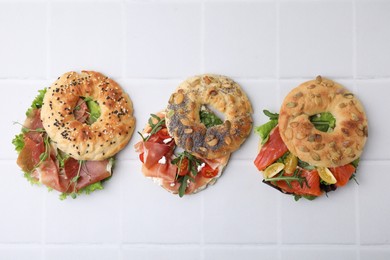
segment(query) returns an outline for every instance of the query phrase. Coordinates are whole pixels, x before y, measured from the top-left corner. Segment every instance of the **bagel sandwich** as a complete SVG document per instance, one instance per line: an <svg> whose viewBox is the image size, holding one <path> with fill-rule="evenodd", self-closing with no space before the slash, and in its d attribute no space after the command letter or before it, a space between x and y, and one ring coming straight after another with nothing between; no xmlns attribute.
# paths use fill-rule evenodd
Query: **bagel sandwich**
<svg viewBox="0 0 390 260"><path fill-rule="evenodd" d="M178 153L178 148L174 138L169 133L166 124L166 113L164 111L156 114L152 114L142 132L139 132L142 140L135 145L135 149L142 164L142 172L145 177L149 178L166 190L173 194L178 194L181 198L185 195L196 193L215 183L222 173L229 160L230 154L224 156L220 158L210 159L203 158L184 150ZM210 127L216 125L222 124L221 120L209 110L203 108L201 114L201 119L204 124Z"/></svg>
<svg viewBox="0 0 390 260"><path fill-rule="evenodd" d="M279 113L274 113L264 110L264 114L269 118L268 122L255 128L255 132L260 136L259 151L254 163L258 170L263 172L263 182L287 194L292 194L296 200L303 198L311 200L345 185L353 178L356 182L355 175L362 152L368 136L368 125L366 115L362 105L355 95L339 84L328 79L319 76L314 80L305 82L294 89L285 97Z"/></svg>
<svg viewBox="0 0 390 260"><path fill-rule="evenodd" d="M33 184L42 184L61 193L60 200L69 197L75 198L82 193L88 194L94 191L103 189L103 183L111 178L115 159L115 154L125 146L131 137L134 126L134 119L132 115L132 105L130 99L114 81L97 72L89 71L83 71L82 73L70 72L61 76L48 88L41 90L26 113L27 118L22 125L21 133L15 136L12 141L18 154L17 163L24 173L25 177ZM101 130L101 125L110 122L114 124L118 119L113 117L120 117L122 122L120 126L122 138L112 137L109 126ZM124 116L114 112L119 104L128 111ZM111 97L103 105L103 93ZM117 99L124 99L127 103L120 103ZM107 141L97 140L98 135Z"/></svg>

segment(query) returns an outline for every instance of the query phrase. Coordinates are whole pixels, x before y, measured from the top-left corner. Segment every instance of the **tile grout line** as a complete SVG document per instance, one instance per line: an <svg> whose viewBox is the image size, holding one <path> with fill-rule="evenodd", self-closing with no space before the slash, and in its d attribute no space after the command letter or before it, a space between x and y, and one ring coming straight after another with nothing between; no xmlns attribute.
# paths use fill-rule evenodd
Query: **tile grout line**
<svg viewBox="0 0 390 260"><path fill-rule="evenodd" d="M47 0L46 5L46 67L46 79L47 81L50 77L50 50L51 52L50 43L50 38L51 16L51 7L50 0ZM41 253L42 251L41 259L47 259L46 252L47 244L46 246L47 222L47 218L46 220L47 212L47 193L44 193L44 189L43 188L41 192L43 196L42 201L42 224L41 237Z"/></svg>
<svg viewBox="0 0 390 260"><path fill-rule="evenodd" d="M205 70L204 46L205 38L204 33L205 35L205 0L201 0L201 8L200 29L200 53L201 51L200 60L200 67L201 73L205 73L204 68ZM200 259L203 260L205 259L205 247L204 234L205 210L204 202L205 202L203 193L201 196L201 200L200 204L201 210L200 209L201 214L200 218L201 218L200 242Z"/></svg>
<svg viewBox="0 0 390 260"><path fill-rule="evenodd" d="M353 84L354 92L356 92L357 88L356 80L357 76L357 9L356 4L357 6L356 0L352 0L352 16L353 20L352 37L352 46L353 72L352 70L353 76ZM360 206L359 202L360 198L359 193L359 187L357 187L355 193L355 222L356 242L355 240L356 246L356 256L357 260L361 260L360 249L360 243L361 245L360 236Z"/></svg>
<svg viewBox="0 0 390 260"><path fill-rule="evenodd" d="M127 37L127 18L126 11L127 5L126 0L122 0L121 3L122 29L122 63L121 70L122 78L126 79L127 77L126 73L127 61Z"/></svg>
<svg viewBox="0 0 390 260"><path fill-rule="evenodd" d="M276 18L276 29L275 27L276 33L276 51L275 55L276 61L275 67L276 66L275 70L276 78L276 84L278 91L278 98L279 100L281 96L280 77L280 0L276 0L275 2L276 4L275 8ZM276 212L277 216L277 231L276 229L277 235L277 258L280 260L282 259L282 225L281 227L282 221L282 215L281 217L282 209L282 196L278 195Z"/></svg>
<svg viewBox="0 0 390 260"><path fill-rule="evenodd" d="M50 33L51 19L50 10L51 6L50 4L50 0L47 0L46 3L46 44L46 79L47 81L50 77L50 52L51 50L50 45Z"/></svg>

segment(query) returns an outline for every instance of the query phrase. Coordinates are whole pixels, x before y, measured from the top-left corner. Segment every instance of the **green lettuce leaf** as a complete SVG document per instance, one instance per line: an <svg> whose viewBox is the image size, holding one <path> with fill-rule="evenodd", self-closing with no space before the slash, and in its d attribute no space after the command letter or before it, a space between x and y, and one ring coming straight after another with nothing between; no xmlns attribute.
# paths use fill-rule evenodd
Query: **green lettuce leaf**
<svg viewBox="0 0 390 260"><path fill-rule="evenodd" d="M15 137L12 141L12 143L15 147L15 149L19 154L22 149L23 149L24 145L24 135L25 134L21 133L20 134L15 136Z"/></svg>
<svg viewBox="0 0 390 260"><path fill-rule="evenodd" d="M47 89L45 88L43 89L38 91L39 93L35 98L32 103L30 107L26 112L26 116L30 116L32 111L35 109L41 108L43 104L43 99Z"/></svg>
<svg viewBox="0 0 390 260"><path fill-rule="evenodd" d="M101 113L100 107L97 102L93 100L89 100L85 99L87 106L90 112L89 123L91 124L97 121L98 118L100 117Z"/></svg>
<svg viewBox="0 0 390 260"><path fill-rule="evenodd" d="M316 129L323 132L328 132L333 131L333 130L335 127L336 121L332 114L328 112L324 112L310 117L310 120Z"/></svg>
<svg viewBox="0 0 390 260"><path fill-rule="evenodd" d="M260 126L256 127L255 126L255 131L260 137L262 141L261 140L261 144L265 144L268 140L269 139L269 135L272 129L278 124L278 120L273 119L268 122Z"/></svg>
<svg viewBox="0 0 390 260"><path fill-rule="evenodd" d="M260 136L261 140L261 144L265 144L268 140L269 139L269 135L272 129L275 128L278 123L278 120L279 114L275 113L273 113L267 110L263 110L263 113L271 120L266 123L257 127L255 127L254 131Z"/></svg>

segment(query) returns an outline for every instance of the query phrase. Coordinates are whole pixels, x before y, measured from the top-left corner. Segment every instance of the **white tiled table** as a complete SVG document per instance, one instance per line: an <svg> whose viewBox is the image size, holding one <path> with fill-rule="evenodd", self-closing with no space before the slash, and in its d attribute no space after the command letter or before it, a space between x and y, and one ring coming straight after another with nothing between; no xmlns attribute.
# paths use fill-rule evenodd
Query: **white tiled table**
<svg viewBox="0 0 390 260"><path fill-rule="evenodd" d="M2 170L0 186L0 259L192 259L196 260L275 259L357 259L390 259L390 146L388 114L390 110L390 1L381 0L303 1L280 0L272 1L200 1L140 1L0 1L0 88L2 92L0 134L0 166ZM170 94L182 80L191 75L208 72L228 75L240 83L251 99L254 109L253 116L256 126L264 122L263 108L277 111L285 94L299 83L320 74L338 81L356 93L365 105L370 123L369 139L358 173L359 186L351 182L345 187L311 202L302 200L297 202L261 183L261 177L252 162L256 155L258 137L252 134L240 150L235 153L225 173L216 185L196 195L179 198L166 192L142 176L137 156L132 147L138 140L137 134L119 156L114 176L106 185L105 190L73 200L59 201L57 193L28 184L15 162L16 156L10 141L19 130L12 122L24 120L24 113L39 89L49 86L54 79L67 70L96 69L118 81L134 101L137 130L141 130L150 113L158 111L164 107Z"/></svg>

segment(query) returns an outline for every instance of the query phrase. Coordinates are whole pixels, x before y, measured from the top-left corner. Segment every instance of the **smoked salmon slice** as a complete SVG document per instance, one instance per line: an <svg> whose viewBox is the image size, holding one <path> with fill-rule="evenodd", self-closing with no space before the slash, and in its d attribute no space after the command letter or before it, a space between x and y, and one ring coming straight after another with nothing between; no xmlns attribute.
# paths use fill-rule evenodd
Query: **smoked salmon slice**
<svg viewBox="0 0 390 260"><path fill-rule="evenodd" d="M302 185L297 181L292 181L291 183L291 187L288 185L286 181L277 181L276 183L272 183L287 193L292 193L298 195L304 195L319 196L323 193L322 192L320 188L320 178L318 174L317 170L312 170L300 169L301 171L300 177L306 178L306 182L304 181L303 180ZM284 174L284 176L288 176L288 174Z"/></svg>
<svg viewBox="0 0 390 260"><path fill-rule="evenodd" d="M346 185L354 172L356 171L355 167L351 164L346 164L348 165L341 166L334 168L329 168L329 169L333 174L337 181L336 186L339 187Z"/></svg>
<svg viewBox="0 0 390 260"><path fill-rule="evenodd" d="M269 139L262 147L254 162L254 163L258 169L258 170L262 171L279 158L283 156L288 150L287 146L284 143L280 135L278 126L276 126L271 132L269 138Z"/></svg>

